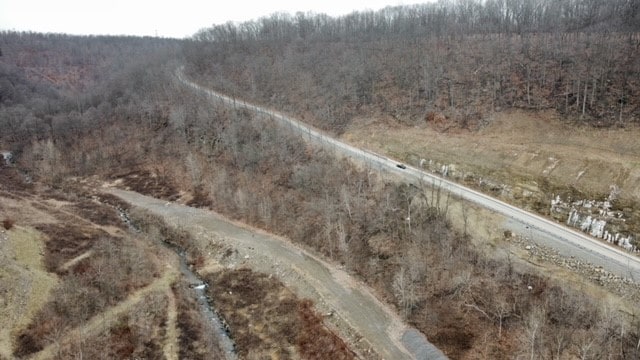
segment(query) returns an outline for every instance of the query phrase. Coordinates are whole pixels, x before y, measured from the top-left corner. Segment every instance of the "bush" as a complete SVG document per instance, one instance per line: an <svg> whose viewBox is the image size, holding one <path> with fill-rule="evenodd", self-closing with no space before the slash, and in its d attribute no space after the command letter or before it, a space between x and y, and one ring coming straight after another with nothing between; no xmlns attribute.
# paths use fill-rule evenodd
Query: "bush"
<svg viewBox="0 0 640 360"><path fill-rule="evenodd" d="M14 220L7 218L5 219L4 219L2 223L4 228L4 229L9 230L14 227L15 222Z"/></svg>

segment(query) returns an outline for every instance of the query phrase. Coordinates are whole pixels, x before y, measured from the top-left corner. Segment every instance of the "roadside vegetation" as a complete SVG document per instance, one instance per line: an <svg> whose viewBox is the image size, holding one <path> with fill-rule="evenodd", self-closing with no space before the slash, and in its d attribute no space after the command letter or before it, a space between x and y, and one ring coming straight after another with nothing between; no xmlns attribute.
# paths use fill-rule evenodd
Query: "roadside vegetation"
<svg viewBox="0 0 640 360"><path fill-rule="evenodd" d="M515 204L569 224L572 205L580 214L579 229L587 219L604 221L612 239L630 238L633 245L640 239L640 175L640 168L635 160L640 154L636 139L640 133L640 89L639 16L638 7L627 1L535 1L458 1L391 7L377 11L358 12L336 19L316 14L279 14L240 24L225 24L201 30L185 47L188 73L200 83L220 91L284 111L348 141L418 167L439 173ZM609 209L583 208L579 202L607 201L613 189L618 189ZM557 196L570 205L554 213L548 209ZM620 210L624 222L605 213Z"/></svg>

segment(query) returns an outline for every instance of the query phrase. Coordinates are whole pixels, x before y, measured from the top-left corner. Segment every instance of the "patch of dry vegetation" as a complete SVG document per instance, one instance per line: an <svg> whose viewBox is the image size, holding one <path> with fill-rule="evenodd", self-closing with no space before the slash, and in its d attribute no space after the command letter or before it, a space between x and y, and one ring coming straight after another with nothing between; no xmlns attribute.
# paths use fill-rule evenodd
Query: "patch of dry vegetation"
<svg viewBox="0 0 640 360"><path fill-rule="evenodd" d="M58 279L55 275L47 272L43 264L44 236L31 228L19 227L0 235L0 288L0 322L2 326L0 330L0 358L12 359L12 339L14 334L27 326L32 318L49 298L51 289L57 285ZM0 203L4 200L0 197Z"/></svg>
<svg viewBox="0 0 640 360"><path fill-rule="evenodd" d="M14 219L6 218L2 221L3 228L6 230L8 230L12 229L15 223Z"/></svg>
<svg viewBox="0 0 640 360"><path fill-rule="evenodd" d="M350 350L345 342L325 326L323 317L314 310L313 303L309 300L303 300L298 302L298 315L301 325L296 340L301 357L305 359L352 359L356 358L354 353Z"/></svg>
<svg viewBox="0 0 640 360"><path fill-rule="evenodd" d="M105 241L114 241L115 239L102 230L86 226L71 224L58 224L44 224L36 225L36 229L47 235L49 239L45 242L46 248L45 262L48 270L56 273L61 266L70 260L86 252L96 244Z"/></svg>
<svg viewBox="0 0 640 360"><path fill-rule="evenodd" d="M104 226L111 226L125 229L126 226L113 208L108 207L96 201L88 199L82 199L74 204L71 210L80 216L96 224Z"/></svg>
<svg viewBox="0 0 640 360"><path fill-rule="evenodd" d="M0 261L3 265L0 270L0 319L4 326L0 331L0 353L7 358L26 357L46 348L47 357L66 358L91 354L90 358L123 358L130 349L133 356L143 354L156 358L153 342L162 342L161 326L165 321L156 315L143 319L140 314L131 316L127 326L118 327L108 336L103 331L109 331L107 324L104 328L97 327L98 333L76 331L125 299L137 290L143 288L160 275L158 254L149 240L120 231L118 236L108 235L99 224L122 227L115 223L116 213L112 208L86 199L82 193L71 192L65 193L39 186L28 195L14 191L0 193L0 212L9 211L21 218L21 225L3 233L0 242ZM117 354L108 352L99 343L110 337L115 350L118 342L128 341ZM166 299L165 308L148 310L143 313L148 315L155 311L166 312ZM154 306L150 298L147 305Z"/></svg>
<svg viewBox="0 0 640 360"><path fill-rule="evenodd" d="M151 282L158 274L155 266L140 248L133 243L124 239L101 237L86 245L83 251L92 250L92 255L82 260L66 271L59 272L60 265L69 260L63 252L50 251L51 243L59 240L50 237L47 243L47 252L44 258L49 268L61 276L61 282L52 292L50 299L35 316L29 326L17 336L16 345L14 354L20 358L43 349L49 343L69 329L77 326L110 307L125 299L127 295ZM62 242L66 245L76 240L86 243L86 239L76 237ZM58 231L56 236L61 236Z"/></svg>
<svg viewBox="0 0 640 360"><path fill-rule="evenodd" d="M52 291L48 300L33 317L28 325L16 335L14 356L23 357L41 350L47 345L61 338L66 331L80 325L99 313L123 300L134 291L143 287L160 275L156 264L141 246L141 241L129 235L122 237L114 237L88 222L78 224L64 223L38 224L34 226L47 237L44 245L43 262L46 269L60 277L60 282ZM107 214L114 211L102 205L92 204L90 208L80 202L76 205L78 209L85 209L84 214L88 216L98 213ZM68 220L66 213L54 212L54 214ZM48 206L41 205L45 212ZM109 223L113 225L113 217Z"/></svg>
<svg viewBox="0 0 640 360"><path fill-rule="evenodd" d="M15 192L20 192L29 190L33 188L33 184L28 183L25 181L25 177L17 168L13 167L0 167L0 190L10 191Z"/></svg>
<svg viewBox="0 0 640 360"><path fill-rule="evenodd" d="M116 178L123 180L123 186L131 190L147 195L162 199L175 200L178 196L177 190L169 177L165 174L154 173L149 171L131 171L131 172L120 175Z"/></svg>
<svg viewBox="0 0 640 360"><path fill-rule="evenodd" d="M112 325L103 330L85 337L66 340L56 347L54 359L82 358L95 359L164 359L163 344L166 335L167 305L167 298L159 293L151 293L142 298L139 305L117 318Z"/></svg>
<svg viewBox="0 0 640 360"><path fill-rule="evenodd" d="M229 326L229 331L235 342L238 355L242 358L258 358L275 357L281 359L303 358L308 359L354 359L355 357L343 340L337 336L324 325L322 317L313 309L313 304L308 300L300 300L278 280L265 274L254 272L248 269L222 271L206 275L205 280L209 285L207 292L213 304L218 310Z"/></svg>
<svg viewBox="0 0 640 360"><path fill-rule="evenodd" d="M161 241L179 252L184 252L186 263L197 271L204 263L204 258L202 254L203 249L189 232L169 225L160 217L142 209L135 208L130 211L131 218L135 226L139 228L150 237Z"/></svg>

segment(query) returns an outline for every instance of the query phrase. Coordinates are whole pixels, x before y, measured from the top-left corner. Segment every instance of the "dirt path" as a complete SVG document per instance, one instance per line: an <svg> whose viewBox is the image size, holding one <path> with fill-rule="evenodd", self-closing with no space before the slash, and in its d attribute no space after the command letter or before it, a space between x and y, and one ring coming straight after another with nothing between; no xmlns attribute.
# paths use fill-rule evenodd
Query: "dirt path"
<svg viewBox="0 0 640 360"><path fill-rule="evenodd" d="M171 290L167 288L166 295L168 299L167 316L167 324L166 329L167 333L164 348L164 353L167 360L178 360L179 358L178 354L179 350L179 331L177 327L177 309L175 296Z"/></svg>
<svg viewBox="0 0 640 360"><path fill-rule="evenodd" d="M420 334L403 323L393 311L375 298L369 288L355 280L343 271L319 259L284 239L236 224L211 211L192 208L156 199L132 192L113 189L109 189L111 193L134 205L161 216L170 224L191 232L194 236L233 247L236 251L225 265L229 267L249 266L257 270L277 276L291 289L303 297L311 298L322 311L333 312L333 316L329 318L334 326L338 327L343 335L351 339L360 339L361 348L368 348L384 359L445 359L444 355ZM405 347L403 337L408 333L413 335L409 337L411 342Z"/></svg>
<svg viewBox="0 0 640 360"><path fill-rule="evenodd" d="M65 333L59 341L59 343L63 343L65 339L78 339L85 338L92 334L96 334L105 329L112 327L119 317L139 305L146 295L156 292L165 292L175 280L179 273L175 268L167 268L163 275L152 283L132 294L125 300L90 319L88 322ZM54 342L39 352L30 357L31 360L48 359L55 357L58 345Z"/></svg>

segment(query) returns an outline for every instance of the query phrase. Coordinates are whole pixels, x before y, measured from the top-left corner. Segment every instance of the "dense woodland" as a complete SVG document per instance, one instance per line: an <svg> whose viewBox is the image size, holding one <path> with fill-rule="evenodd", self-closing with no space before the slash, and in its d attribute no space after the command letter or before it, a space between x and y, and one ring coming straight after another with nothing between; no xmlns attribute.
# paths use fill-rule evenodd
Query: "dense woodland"
<svg viewBox="0 0 640 360"><path fill-rule="evenodd" d="M355 117L373 114L386 116L406 125L443 116L462 128L482 128L492 112L508 108L555 109L578 126L635 126L640 120L639 1L625 1L463 0L356 13L338 18L309 14L278 14L249 23L215 26L183 41L150 38L84 37L7 32L0 34L0 148L14 151L17 169L27 178L69 192L68 177L130 178L133 173L139 181L129 183L135 190L174 200L180 190L192 193L191 205L210 207L228 216L287 237L343 266L377 290L378 294L453 359L506 359L522 356L533 359L638 359L639 322L635 313L632 318L567 285L514 267L511 261L485 258L465 234L455 232L446 218L446 195L391 183L313 146L269 121L246 112L213 105L177 82L173 75L177 65L183 62L194 79L231 95L260 102L297 115L319 127L339 133Z"/></svg>
<svg viewBox="0 0 640 360"><path fill-rule="evenodd" d="M547 1L527 0L482 2L471 0L389 8L374 12L360 12L338 18L299 13L294 16L280 14L247 23L221 25L200 31L184 49L194 74L209 75L212 86L231 94L238 94L309 118L320 128L340 132L355 116L384 115L404 124L412 124L444 117L462 128L476 129L486 124L492 112L513 108L533 109L555 109L569 121L599 126L625 126L639 121L640 39L637 34L640 26L640 6L637 1Z"/></svg>

